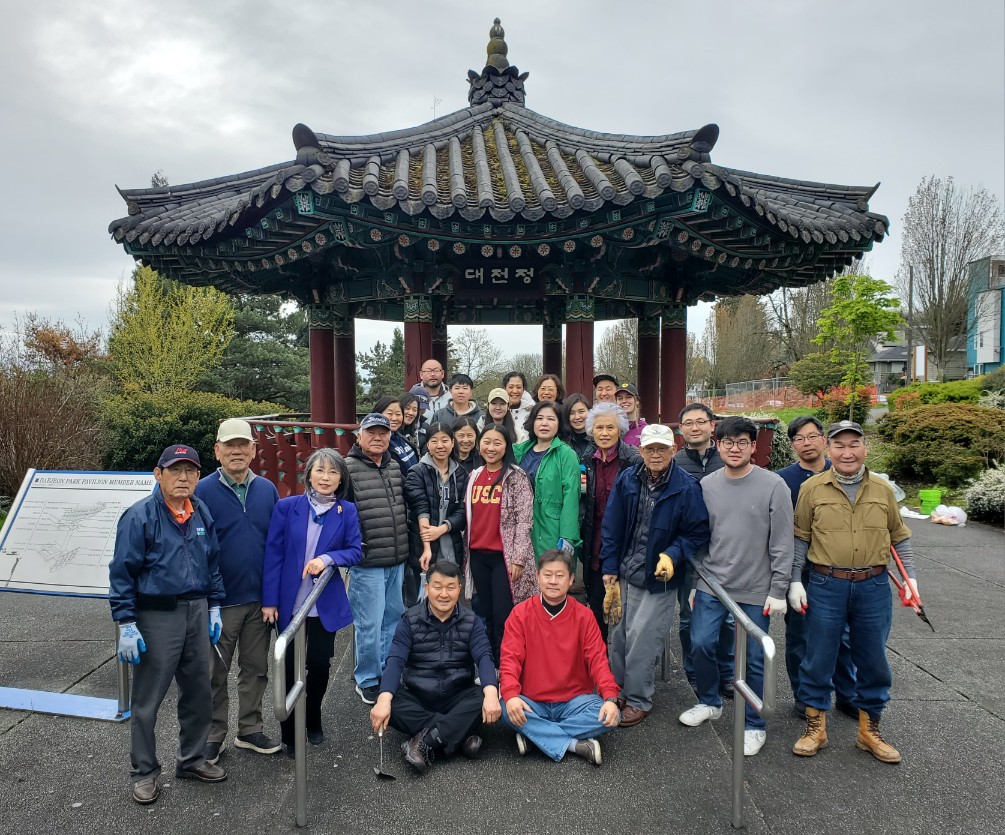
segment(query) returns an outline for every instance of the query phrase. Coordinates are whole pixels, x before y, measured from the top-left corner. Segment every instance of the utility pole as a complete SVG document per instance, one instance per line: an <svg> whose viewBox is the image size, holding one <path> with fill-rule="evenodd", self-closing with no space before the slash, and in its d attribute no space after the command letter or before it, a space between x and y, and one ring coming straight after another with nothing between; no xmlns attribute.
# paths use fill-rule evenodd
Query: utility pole
<svg viewBox="0 0 1005 835"><path fill-rule="evenodd" d="M442 103L442 99L434 96L432 105L433 119L435 120L436 116L436 112L438 105Z"/></svg>
<svg viewBox="0 0 1005 835"><path fill-rule="evenodd" d="M905 384L910 385L914 380L913 332L913 265L909 265L908 298L907 341L907 346L908 362L905 377Z"/></svg>

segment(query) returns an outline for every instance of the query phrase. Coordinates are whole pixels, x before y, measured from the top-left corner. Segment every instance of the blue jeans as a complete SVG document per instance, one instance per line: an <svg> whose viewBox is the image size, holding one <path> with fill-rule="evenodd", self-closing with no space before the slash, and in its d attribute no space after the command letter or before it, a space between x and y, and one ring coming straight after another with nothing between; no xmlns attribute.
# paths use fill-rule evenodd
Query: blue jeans
<svg viewBox="0 0 1005 835"><path fill-rule="evenodd" d="M573 739L580 740L596 737L612 729L603 725L598 717L604 701L598 694L584 694L566 702L536 702L523 695L519 696L529 707L531 712L525 712L527 720L523 727L517 727L509 719L504 705L501 717L504 723L517 733L521 733L550 758L557 762L562 759Z"/></svg>
<svg viewBox="0 0 1005 835"><path fill-rule="evenodd" d="M361 689L377 686L380 680L396 627L404 611L402 596L402 587L404 563L393 566L368 568L356 566L349 569L348 599L353 613L355 636L355 681Z"/></svg>
<svg viewBox="0 0 1005 835"><path fill-rule="evenodd" d="M693 586L693 570L689 563L684 582L677 588L677 596L679 612L679 634L684 672L689 682L693 683L695 677L692 656L692 643L690 633L692 613L688 603L688 597ZM734 617L728 613L721 629L717 655L720 679L723 683L732 682L734 677Z"/></svg>
<svg viewBox="0 0 1005 835"><path fill-rule="evenodd" d="M721 630L729 611L715 596L697 589L691 625L692 657L694 665L698 697L701 703L717 707L721 706L719 667L717 661L717 650L721 636ZM746 682L758 697L763 697L763 651L760 643L748 637L747 646ZM763 614L763 605L738 603L751 620L766 632L769 628L769 616ZM747 729L763 730L766 726L764 718L745 702L745 725Z"/></svg>
<svg viewBox="0 0 1005 835"><path fill-rule="evenodd" d="M786 668L793 696L798 699L799 687L799 670L806 652L806 617L790 608L785 613L785 656ZM856 676L855 666L852 660L848 627L845 627L838 652L833 682L833 686L839 703L854 704L855 698ZM804 582L804 586L808 584L808 577Z"/></svg>
<svg viewBox="0 0 1005 835"><path fill-rule="evenodd" d="M809 707L827 711L831 706L832 684L844 630L848 626L852 658L857 674L853 704L875 718L879 717L888 700L892 676L886 656L886 645L892 622L891 594L886 572L858 583L812 571L807 588L808 608L806 618L806 653L799 670L799 700Z"/></svg>

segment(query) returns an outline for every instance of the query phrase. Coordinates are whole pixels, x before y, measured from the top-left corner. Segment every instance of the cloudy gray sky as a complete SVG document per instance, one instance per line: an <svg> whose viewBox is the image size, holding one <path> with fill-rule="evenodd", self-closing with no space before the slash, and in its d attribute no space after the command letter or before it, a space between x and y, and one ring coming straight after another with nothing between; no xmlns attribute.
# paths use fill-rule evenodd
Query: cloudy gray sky
<svg viewBox="0 0 1005 835"><path fill-rule="evenodd" d="M144 187L158 168L176 185L289 160L294 154L290 133L297 121L329 134L365 134L407 127L432 119L435 97L439 116L467 105L465 71L482 69L492 17L501 15L512 63L527 72L528 107L558 120L595 130L642 134L670 133L716 122L722 131L712 159L724 165L791 177L854 184L882 183L871 208L890 216L893 232L869 257L873 274L891 281L899 266L899 229L908 198L924 175L954 176L961 185L983 185L1002 199L1005 179L1005 5L997 0L897 0L825 0L613 2L609 0L511 0L497 4L441 0L407 3L390 0L301 0L295 4L252 0L166 0L162 2L39 0L5 5L0 95L0 328L24 312L104 326L116 286L133 263L106 233L109 221L126 213L114 187ZM509 328L493 334L504 349L515 352L539 339L539 330ZM390 335L390 325L360 322L356 328L359 348ZM700 328L705 314L699 311L690 324Z"/></svg>

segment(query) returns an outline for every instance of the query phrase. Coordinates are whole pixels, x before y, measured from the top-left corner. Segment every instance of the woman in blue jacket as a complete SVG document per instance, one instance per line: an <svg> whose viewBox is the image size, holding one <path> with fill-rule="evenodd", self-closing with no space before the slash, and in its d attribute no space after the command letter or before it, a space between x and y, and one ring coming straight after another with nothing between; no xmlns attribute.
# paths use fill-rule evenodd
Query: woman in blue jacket
<svg viewBox="0 0 1005 835"><path fill-rule="evenodd" d="M312 453L305 465L306 494L280 499L271 519L265 550L262 597L263 618L283 630L302 606L318 576L328 567L346 568L358 564L362 558L360 526L355 505L344 498L350 482L345 462L335 450L323 448ZM322 743L321 705L328 686L336 631L352 623L352 614L341 577L333 577L306 618L306 728L308 741L316 745ZM292 717L281 723L281 734L288 756L294 756L294 726ZM293 652L286 655L286 676L293 682Z"/></svg>

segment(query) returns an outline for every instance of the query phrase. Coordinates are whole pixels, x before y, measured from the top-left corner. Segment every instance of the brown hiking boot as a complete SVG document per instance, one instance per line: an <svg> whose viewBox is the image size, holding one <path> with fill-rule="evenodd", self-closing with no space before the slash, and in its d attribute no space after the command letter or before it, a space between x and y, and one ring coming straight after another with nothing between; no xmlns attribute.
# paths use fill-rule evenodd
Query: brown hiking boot
<svg viewBox="0 0 1005 835"><path fill-rule="evenodd" d="M856 742L856 746L860 749L869 751L875 758L882 762L894 764L901 762L901 756L899 752L882 738L879 728L879 719L871 717L866 711L860 709L858 732Z"/></svg>
<svg viewBox="0 0 1005 835"><path fill-rule="evenodd" d="M794 745L792 750L795 755L808 757L813 756L820 750L828 746L828 739L826 731L826 711L819 710L811 707L806 707L805 711L807 722L807 726L803 735Z"/></svg>

